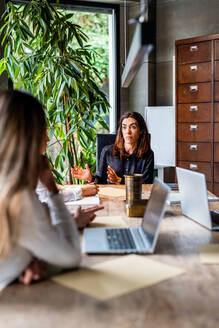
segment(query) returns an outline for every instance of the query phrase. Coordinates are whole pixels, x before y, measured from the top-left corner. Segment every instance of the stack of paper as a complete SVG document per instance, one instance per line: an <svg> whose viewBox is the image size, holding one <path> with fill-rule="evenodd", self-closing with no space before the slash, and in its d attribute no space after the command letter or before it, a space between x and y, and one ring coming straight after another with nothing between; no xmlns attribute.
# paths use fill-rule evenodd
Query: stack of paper
<svg viewBox="0 0 219 328"><path fill-rule="evenodd" d="M113 187L107 187L101 188L100 186L99 193L101 196L112 197L126 197L126 191L125 189L121 189Z"/></svg>

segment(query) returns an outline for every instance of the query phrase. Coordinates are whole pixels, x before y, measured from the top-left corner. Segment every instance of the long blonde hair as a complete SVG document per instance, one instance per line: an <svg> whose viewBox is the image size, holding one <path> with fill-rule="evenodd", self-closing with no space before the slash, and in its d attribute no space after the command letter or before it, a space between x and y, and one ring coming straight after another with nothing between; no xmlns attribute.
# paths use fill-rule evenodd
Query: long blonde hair
<svg viewBox="0 0 219 328"><path fill-rule="evenodd" d="M10 251L16 238L17 232L19 229L19 218L21 213L22 203L22 194L24 190L28 190L31 194L36 186L39 174L40 162L40 158L44 135L46 130L46 124L44 112L40 103L33 97L26 93L18 91L2 91L0 94L0 258L6 256Z"/></svg>

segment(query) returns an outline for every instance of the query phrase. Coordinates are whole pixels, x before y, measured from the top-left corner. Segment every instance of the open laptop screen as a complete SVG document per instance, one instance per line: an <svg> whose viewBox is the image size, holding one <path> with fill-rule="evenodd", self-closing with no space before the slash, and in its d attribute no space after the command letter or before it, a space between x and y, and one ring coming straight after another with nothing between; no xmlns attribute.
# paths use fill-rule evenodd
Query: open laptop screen
<svg viewBox="0 0 219 328"><path fill-rule="evenodd" d="M166 201L170 188L165 184L155 178L151 193L150 199L149 201L143 218L142 225L143 230L145 231L151 243L153 243L156 241L156 237L161 219L162 218L166 203Z"/></svg>
<svg viewBox="0 0 219 328"><path fill-rule="evenodd" d="M212 227L210 214L208 201L207 190L205 175L201 173L177 167L176 166L176 170L179 188L181 203L182 213L202 225L210 229Z"/></svg>

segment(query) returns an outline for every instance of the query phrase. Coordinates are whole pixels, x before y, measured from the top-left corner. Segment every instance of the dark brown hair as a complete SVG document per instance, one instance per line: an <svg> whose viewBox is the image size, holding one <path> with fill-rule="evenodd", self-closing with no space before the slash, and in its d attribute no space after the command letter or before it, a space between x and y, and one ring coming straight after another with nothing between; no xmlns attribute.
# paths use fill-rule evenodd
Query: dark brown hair
<svg viewBox="0 0 219 328"><path fill-rule="evenodd" d="M144 119L140 113L136 112L128 112L124 114L123 114L121 118L120 117L119 125L116 138L113 149L113 154L121 159L123 157L127 155L125 151L124 144L124 139L122 133L122 123L124 119L128 118L132 118L136 120L138 124L140 130L140 134L137 147L135 151L136 151L136 156L137 158L141 158L145 152L146 153L150 148L150 138L146 124Z"/></svg>

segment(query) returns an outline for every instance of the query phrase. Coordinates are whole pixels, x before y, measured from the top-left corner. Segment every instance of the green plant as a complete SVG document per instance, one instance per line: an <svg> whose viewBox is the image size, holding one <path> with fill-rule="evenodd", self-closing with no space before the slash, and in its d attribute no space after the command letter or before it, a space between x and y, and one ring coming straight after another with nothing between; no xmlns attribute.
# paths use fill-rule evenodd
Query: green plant
<svg viewBox="0 0 219 328"><path fill-rule="evenodd" d="M107 80L109 74L108 69L108 56L109 40L108 33L109 35L108 26L108 15L104 14L92 13L87 13L76 11L70 21L75 24L80 24L78 25L83 26L83 30L89 38L89 42L96 55L94 58L95 67L97 68L101 78L103 82ZM102 83L98 83L101 87Z"/></svg>
<svg viewBox="0 0 219 328"><path fill-rule="evenodd" d="M72 13L61 8L51 6L47 0L33 0L19 6L9 2L3 17L4 23L0 31L4 36L2 42L5 46L4 57L0 62L0 75L6 70L15 87L28 91L40 99L46 110L49 134L54 151L50 155L58 181L60 182L68 175L68 182L73 183L70 169L75 164L81 164L88 163L92 170L95 171L95 138L97 125L101 126L108 131L108 126L103 117L108 113L109 105L106 95L101 90L97 80L102 81L94 64L97 52L87 44L88 38L79 25L72 23Z"/></svg>

